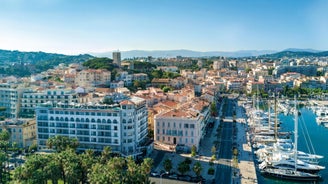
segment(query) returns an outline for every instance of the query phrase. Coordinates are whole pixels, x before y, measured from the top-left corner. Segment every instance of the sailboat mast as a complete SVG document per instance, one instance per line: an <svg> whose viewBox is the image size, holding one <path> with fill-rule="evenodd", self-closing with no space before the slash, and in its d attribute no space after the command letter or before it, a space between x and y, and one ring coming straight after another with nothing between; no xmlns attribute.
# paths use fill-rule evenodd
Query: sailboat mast
<svg viewBox="0 0 328 184"><path fill-rule="evenodd" d="M277 98L275 95L275 102L274 100L275 107L274 105L275 111L275 131L274 129L275 135L275 140L276 142L278 137L277 134L277 128L278 130L277 121Z"/></svg>
<svg viewBox="0 0 328 184"><path fill-rule="evenodd" d="M271 125L270 126L271 117L270 104L270 100L268 97L268 126L270 131Z"/></svg>
<svg viewBox="0 0 328 184"><path fill-rule="evenodd" d="M297 105L296 96L294 97L295 99L295 123L294 127L295 125L294 130L295 128L294 133L294 156L295 166L295 170L297 170L297 154L298 138L298 114Z"/></svg>

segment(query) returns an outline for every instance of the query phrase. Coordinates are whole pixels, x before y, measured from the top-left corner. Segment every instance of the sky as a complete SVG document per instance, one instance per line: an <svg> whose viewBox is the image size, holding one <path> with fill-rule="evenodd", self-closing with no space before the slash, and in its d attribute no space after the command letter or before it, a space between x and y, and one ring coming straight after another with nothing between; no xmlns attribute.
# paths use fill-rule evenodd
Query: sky
<svg viewBox="0 0 328 184"><path fill-rule="evenodd" d="M164 50L185 49L199 51L228 51L251 50L282 50L288 48L309 48L319 50L328 50L328 1L324 0L0 0L0 49L27 51L39 51L69 54L93 53L119 50L123 51L132 50Z"/></svg>

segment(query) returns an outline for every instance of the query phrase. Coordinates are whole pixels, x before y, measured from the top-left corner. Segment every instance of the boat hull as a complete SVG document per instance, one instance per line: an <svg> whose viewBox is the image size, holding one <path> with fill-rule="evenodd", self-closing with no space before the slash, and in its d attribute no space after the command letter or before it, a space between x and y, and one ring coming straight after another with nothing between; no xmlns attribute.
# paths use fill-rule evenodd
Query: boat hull
<svg viewBox="0 0 328 184"><path fill-rule="evenodd" d="M320 180L321 177L318 175L299 176L287 175L279 173L274 173L265 171L261 171L261 173L262 175L271 177L276 178L283 180L301 181L315 181Z"/></svg>

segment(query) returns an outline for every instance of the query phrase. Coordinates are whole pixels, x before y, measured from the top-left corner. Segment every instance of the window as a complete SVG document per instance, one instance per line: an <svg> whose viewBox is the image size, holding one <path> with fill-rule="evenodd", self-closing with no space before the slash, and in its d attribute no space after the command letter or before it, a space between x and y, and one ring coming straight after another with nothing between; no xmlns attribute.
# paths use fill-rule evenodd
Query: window
<svg viewBox="0 0 328 184"><path fill-rule="evenodd" d="M188 131L186 129L185 134L185 136L188 136Z"/></svg>
<svg viewBox="0 0 328 184"><path fill-rule="evenodd" d="M165 137L163 135L162 140L163 141L165 141Z"/></svg>
<svg viewBox="0 0 328 184"><path fill-rule="evenodd" d="M160 129L157 129L157 134L161 133L160 132Z"/></svg>
<svg viewBox="0 0 328 184"><path fill-rule="evenodd" d="M185 142L187 145L188 141L188 138L185 138Z"/></svg>
<svg viewBox="0 0 328 184"><path fill-rule="evenodd" d="M190 128L193 129L195 128L195 125L194 124L190 124Z"/></svg>
<svg viewBox="0 0 328 184"><path fill-rule="evenodd" d="M173 126L175 129L176 127L176 123L174 121Z"/></svg>
<svg viewBox="0 0 328 184"><path fill-rule="evenodd" d="M192 137L191 140L192 145L194 142Z"/></svg>
<svg viewBox="0 0 328 184"><path fill-rule="evenodd" d="M165 134L165 130L163 128L162 132L163 136Z"/></svg>
<svg viewBox="0 0 328 184"><path fill-rule="evenodd" d="M170 141L170 137L168 137L168 141Z"/></svg>
<svg viewBox="0 0 328 184"><path fill-rule="evenodd" d="M165 127L165 122L162 122L162 127Z"/></svg>
<svg viewBox="0 0 328 184"><path fill-rule="evenodd" d="M192 130L191 132L191 136L193 137L194 136L194 132Z"/></svg>
<svg viewBox="0 0 328 184"><path fill-rule="evenodd" d="M189 127L188 124L184 124L184 128L188 128Z"/></svg>

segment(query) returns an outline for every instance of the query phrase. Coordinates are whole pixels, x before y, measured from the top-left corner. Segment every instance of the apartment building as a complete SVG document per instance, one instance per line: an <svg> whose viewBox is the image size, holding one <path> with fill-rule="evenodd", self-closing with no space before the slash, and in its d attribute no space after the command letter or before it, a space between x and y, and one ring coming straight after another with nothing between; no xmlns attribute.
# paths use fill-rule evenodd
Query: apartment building
<svg viewBox="0 0 328 184"><path fill-rule="evenodd" d="M239 91L243 90L243 84L242 80L238 79L231 79L227 81L227 86L226 84L227 90Z"/></svg>
<svg viewBox="0 0 328 184"><path fill-rule="evenodd" d="M273 70L273 74L277 77L279 77L283 74L289 72L295 72L308 76L316 76L317 74L317 66L313 65L299 65L295 66L278 66Z"/></svg>
<svg viewBox="0 0 328 184"><path fill-rule="evenodd" d="M68 105L72 103L76 103L78 102L78 98L77 93L71 90L46 90L42 92L36 92L31 90L23 93L21 100L20 115L20 117L28 118L30 117L34 117L35 113L35 107L39 105L45 103L57 104L58 103Z"/></svg>
<svg viewBox="0 0 328 184"><path fill-rule="evenodd" d="M17 118L19 114L20 108L20 102L23 91L27 90L22 88L21 88L16 85L5 83L1 83L0 86L0 107L4 107L5 109L5 111L1 113L7 118Z"/></svg>
<svg viewBox="0 0 328 184"><path fill-rule="evenodd" d="M246 92L249 94L253 92L259 92L265 89L264 86L264 82L253 81L249 81L248 83L247 81L246 88Z"/></svg>
<svg viewBox="0 0 328 184"><path fill-rule="evenodd" d="M19 148L27 148L31 145L36 142L36 123L34 119L8 119L0 122L0 130L1 132L4 128L5 129L10 133L10 137L9 141L11 144L16 143Z"/></svg>
<svg viewBox="0 0 328 184"><path fill-rule="evenodd" d="M143 73L135 73L137 74L133 74L133 80L143 81L147 81L149 79L147 74Z"/></svg>
<svg viewBox="0 0 328 184"><path fill-rule="evenodd" d="M148 128L146 102L142 99L137 97L133 97L128 100L124 100L118 105L109 106L111 105L83 104L78 104L59 107L55 107L48 105L43 105L36 108L37 126L38 124L37 137L38 144L40 148L45 148L47 139L52 136L59 135L77 138L79 142L79 150L91 149L99 151L103 150L103 147L110 146L114 152L120 153L124 156L136 156L141 154L141 150L147 140Z"/></svg>
<svg viewBox="0 0 328 184"><path fill-rule="evenodd" d="M86 69L88 70L83 70L77 73L75 79L75 84L79 86L88 87L105 86L103 85L108 86L110 85L111 77L111 72L110 72L106 70L97 69L99 70L93 69Z"/></svg>

